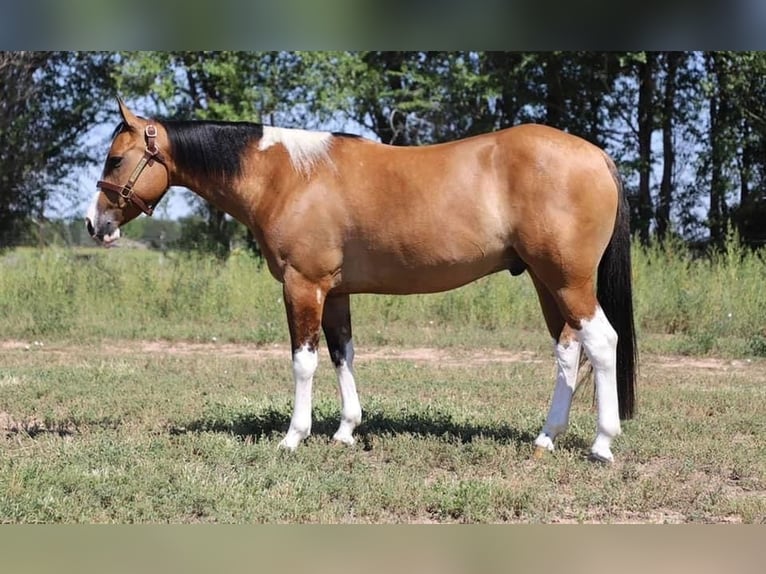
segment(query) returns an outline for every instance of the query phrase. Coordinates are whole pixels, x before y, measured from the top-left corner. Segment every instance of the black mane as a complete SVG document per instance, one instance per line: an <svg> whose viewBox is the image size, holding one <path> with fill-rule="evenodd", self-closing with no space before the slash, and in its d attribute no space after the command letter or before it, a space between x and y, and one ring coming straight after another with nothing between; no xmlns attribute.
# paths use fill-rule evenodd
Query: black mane
<svg viewBox="0 0 766 574"><path fill-rule="evenodd" d="M162 120L162 125L166 128L170 142L170 152L176 164L182 169L203 174L220 175L227 179L237 177L241 172L241 158L247 147L261 138L263 134L263 125L248 122L206 121Z"/></svg>

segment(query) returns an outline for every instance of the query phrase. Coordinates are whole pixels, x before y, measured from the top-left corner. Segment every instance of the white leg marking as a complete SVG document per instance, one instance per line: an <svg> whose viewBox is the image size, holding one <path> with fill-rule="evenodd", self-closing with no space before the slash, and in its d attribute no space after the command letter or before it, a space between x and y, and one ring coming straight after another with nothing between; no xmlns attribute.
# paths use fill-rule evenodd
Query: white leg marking
<svg viewBox="0 0 766 574"><path fill-rule="evenodd" d="M565 431L568 425L572 398L576 388L581 346L579 341L574 340L564 344L555 343L554 348L557 366L557 377L552 399L545 425L535 441L535 445L542 447L550 451L554 450L554 438Z"/></svg>
<svg viewBox="0 0 766 574"><path fill-rule="evenodd" d="M362 413L360 404L357 393L353 370L354 349L352 341L349 340L346 345L345 354L345 358L336 369L342 404L342 408L340 425L338 431L334 434L333 439L339 442L350 445L354 444L355 440L352 435L354 428L361 423Z"/></svg>
<svg viewBox="0 0 766 574"><path fill-rule="evenodd" d="M318 356L316 350L309 349L308 345L304 345L293 353L293 369L295 384L295 400L293 413L289 429L284 439L280 442L279 447L294 451L302 440L310 434L311 428L312 394L313 378L318 362Z"/></svg>
<svg viewBox="0 0 766 574"><path fill-rule="evenodd" d="M584 349L593 367L595 380L597 408L597 435L590 451L594 458L607 462L611 462L613 457L610 447L613 438L620 434L621 430L619 416L616 377L616 349L618 336L599 306L592 320L582 320L582 327L578 334Z"/></svg>

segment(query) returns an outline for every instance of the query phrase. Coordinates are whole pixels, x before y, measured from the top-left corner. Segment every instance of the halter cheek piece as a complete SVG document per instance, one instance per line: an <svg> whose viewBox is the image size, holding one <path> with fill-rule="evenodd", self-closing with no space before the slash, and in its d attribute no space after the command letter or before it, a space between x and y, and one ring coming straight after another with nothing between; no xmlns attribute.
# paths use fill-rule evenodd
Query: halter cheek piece
<svg viewBox="0 0 766 574"><path fill-rule="evenodd" d="M163 191L154 206L150 206L141 198L136 194L133 188L142 173L147 166L151 167L155 161L162 165L168 171L167 165L161 155L160 150L156 143L157 131L155 125L149 124L145 128L146 147L143 156L132 172L126 184L121 186L102 180L98 181L97 188L114 192L128 202L134 204L146 215L151 216L156 206L167 191L169 186Z"/></svg>

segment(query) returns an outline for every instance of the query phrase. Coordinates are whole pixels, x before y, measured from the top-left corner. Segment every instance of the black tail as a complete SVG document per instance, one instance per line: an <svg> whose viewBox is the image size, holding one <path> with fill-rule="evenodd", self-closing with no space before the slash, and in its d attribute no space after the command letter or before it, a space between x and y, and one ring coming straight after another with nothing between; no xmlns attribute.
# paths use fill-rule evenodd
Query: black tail
<svg viewBox="0 0 766 574"><path fill-rule="evenodd" d="M633 311L631 268L631 242L629 209L622 186L621 180L614 164L609 159L607 162L617 185L619 194L617 215L613 235L598 266L597 298L607 318L617 333L618 337L616 368L619 413L620 419L630 419L634 415L635 405L635 382L638 358Z"/></svg>

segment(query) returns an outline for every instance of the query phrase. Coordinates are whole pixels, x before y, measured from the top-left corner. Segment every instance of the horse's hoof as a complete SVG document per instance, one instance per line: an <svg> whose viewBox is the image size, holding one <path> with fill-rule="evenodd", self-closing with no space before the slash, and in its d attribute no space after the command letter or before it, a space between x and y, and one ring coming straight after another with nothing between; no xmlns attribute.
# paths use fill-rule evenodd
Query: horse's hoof
<svg viewBox="0 0 766 574"><path fill-rule="evenodd" d="M288 431L287 435L282 439L278 445L279 450L286 450L291 452L295 451L302 441L302 440L308 436L308 433L300 433L296 432Z"/></svg>
<svg viewBox="0 0 766 574"><path fill-rule="evenodd" d="M297 449L297 445L293 445L288 443L284 438L283 440L279 442L278 447L278 449L284 451L293 452Z"/></svg>
<svg viewBox="0 0 766 574"><path fill-rule="evenodd" d="M353 436L349 434L345 434L338 432L333 436L333 440L336 444L348 446L353 446L356 442Z"/></svg>
<svg viewBox="0 0 766 574"><path fill-rule="evenodd" d="M532 456L534 460L539 460L543 458L547 455L549 451L546 447L537 445L539 446L536 446Z"/></svg>
<svg viewBox="0 0 766 574"><path fill-rule="evenodd" d="M613 462L614 458L610 446L611 438L602 434L599 434L591 448L590 453L590 459L602 463L608 464Z"/></svg>
<svg viewBox="0 0 766 574"><path fill-rule="evenodd" d="M602 454L595 452L591 451L589 458L591 461L603 464L612 464L614 461L613 455L609 451L608 455Z"/></svg>

